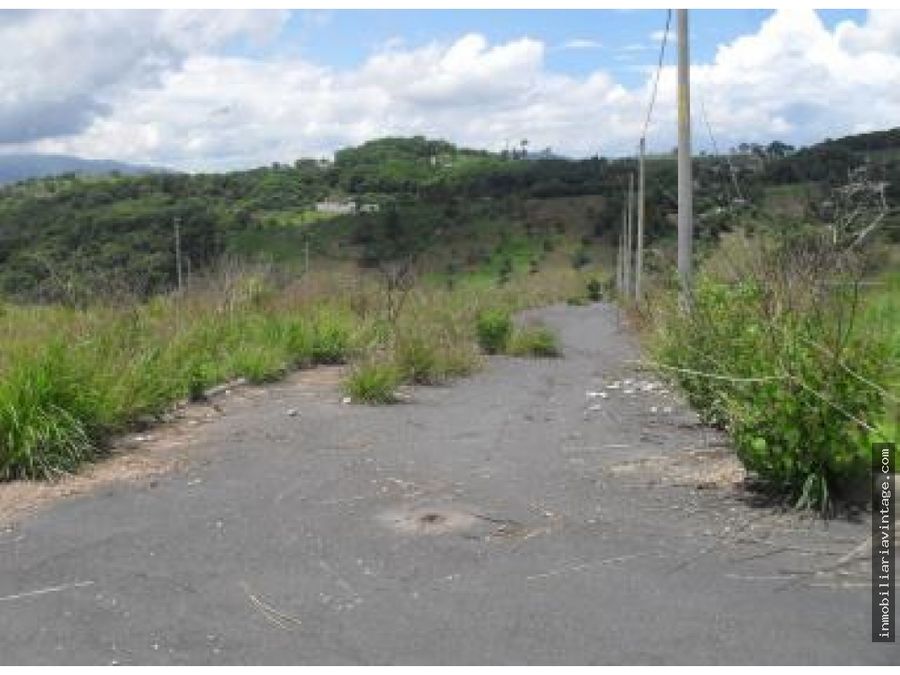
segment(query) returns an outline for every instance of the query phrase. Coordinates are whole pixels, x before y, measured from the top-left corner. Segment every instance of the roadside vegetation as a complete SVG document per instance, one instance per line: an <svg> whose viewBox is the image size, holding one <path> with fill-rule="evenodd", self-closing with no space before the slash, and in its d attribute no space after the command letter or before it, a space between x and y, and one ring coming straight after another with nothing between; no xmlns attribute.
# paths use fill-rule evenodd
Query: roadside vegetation
<svg viewBox="0 0 900 675"><path fill-rule="evenodd" d="M560 355L558 340L546 327L514 321L517 310L556 301L582 305L612 298L611 275L631 159L534 159L526 149L494 154L418 137L381 139L339 151L333 162L310 159L230 174L63 177L26 181L0 189L0 479L53 476L101 453L112 435L161 417L177 401L202 398L210 387L239 377L258 384L315 364L347 364L345 393L353 403L390 403L405 384L437 385L477 370L488 354L539 357ZM780 143L739 148L727 159L699 156L695 162L696 251L699 268L691 312L681 311L673 278L675 163L664 157L647 161L646 297L635 309L658 369L679 383L705 421L729 431L739 456L751 473L798 505L828 509L835 498L851 494L866 480L871 441L896 439L900 385L900 279L896 272L900 231L896 208L885 220L877 243L884 251L822 244L838 190L857 169L883 188L886 203L900 204L898 130L829 141L796 151ZM346 214L316 210L323 199L358 211ZM176 266L173 223L180 225L181 276Z"/></svg>
<svg viewBox="0 0 900 675"><path fill-rule="evenodd" d="M441 284L423 283L408 289L402 311L392 317L387 310L392 303L381 279L372 274L323 274L279 286L277 276L254 270L209 277L188 294L159 296L144 304L83 309L5 304L0 311L0 478L45 478L75 470L80 463L100 455L112 435L155 420L179 401L201 398L214 385L240 378L256 383L275 380L291 370L322 364L348 363L345 391L354 403L387 403L395 400L397 387L404 383L434 384L471 373L482 365L482 352L477 341L477 316L488 311L507 316L517 310L558 300L585 283L581 272L560 267L537 275L521 274L502 285L461 281L452 290Z"/></svg>
<svg viewBox="0 0 900 675"><path fill-rule="evenodd" d="M649 350L661 373L677 381L705 422L727 430L745 467L775 493L787 495L796 506L830 510L837 499L861 499L869 487L872 443L896 439L895 419L900 369L900 325L895 311L900 295L895 277L874 293L861 283L870 263L865 256L838 251L823 239L821 231L811 227L787 237L763 231L751 236L738 232L726 235L701 265L688 312L683 309L674 284L654 295L654 301L644 309Z"/></svg>

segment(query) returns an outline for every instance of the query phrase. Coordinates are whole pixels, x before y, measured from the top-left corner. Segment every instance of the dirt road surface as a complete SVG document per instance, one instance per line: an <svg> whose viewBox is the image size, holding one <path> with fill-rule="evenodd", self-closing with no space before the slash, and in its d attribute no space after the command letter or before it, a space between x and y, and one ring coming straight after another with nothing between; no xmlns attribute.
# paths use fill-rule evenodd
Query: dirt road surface
<svg viewBox="0 0 900 675"><path fill-rule="evenodd" d="M610 306L552 307L535 313L561 333L564 358L535 360L494 357L480 374L448 386L409 389L410 401L386 408L342 404L335 370L304 372L265 389L236 389L203 414L132 439L133 449L108 465L140 466L117 482L108 476L77 496L47 501L35 513L17 512L0 531L0 664L897 664L900 649L870 643L867 519L823 522L756 505L740 486L741 470L719 436L704 428L664 384L635 368L636 346Z"/></svg>

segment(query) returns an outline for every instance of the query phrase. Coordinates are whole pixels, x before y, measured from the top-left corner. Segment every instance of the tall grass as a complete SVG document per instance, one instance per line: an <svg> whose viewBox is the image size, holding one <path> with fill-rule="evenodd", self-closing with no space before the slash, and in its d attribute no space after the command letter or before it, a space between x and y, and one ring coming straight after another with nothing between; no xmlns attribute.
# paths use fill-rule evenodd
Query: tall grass
<svg viewBox="0 0 900 675"><path fill-rule="evenodd" d="M167 411L177 400L199 398L209 387L241 376L254 383L274 380L293 368L350 362L351 378L368 379L371 391L392 389L401 382L434 383L473 372L482 362L475 335L476 315L487 308L508 312L561 299L583 285L583 275L567 269L548 269L539 274L512 278L504 287L463 279L453 290L424 284L411 290L402 313L391 322L386 320L386 299L377 279L333 271L279 287L263 274L230 269L196 286L186 295L158 297L142 305L77 309L4 305L0 317L0 480L21 477L42 478L69 471L102 452L110 436Z"/></svg>

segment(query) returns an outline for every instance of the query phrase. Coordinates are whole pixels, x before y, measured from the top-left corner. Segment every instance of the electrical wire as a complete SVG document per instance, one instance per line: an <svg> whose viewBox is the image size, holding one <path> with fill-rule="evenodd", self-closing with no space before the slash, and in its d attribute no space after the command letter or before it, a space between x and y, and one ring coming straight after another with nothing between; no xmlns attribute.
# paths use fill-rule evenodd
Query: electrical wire
<svg viewBox="0 0 900 675"><path fill-rule="evenodd" d="M657 67L650 100L640 138L645 139L651 118L652 112L655 105L664 57L671 23L672 11L670 8L667 12L666 22L661 43Z"/></svg>

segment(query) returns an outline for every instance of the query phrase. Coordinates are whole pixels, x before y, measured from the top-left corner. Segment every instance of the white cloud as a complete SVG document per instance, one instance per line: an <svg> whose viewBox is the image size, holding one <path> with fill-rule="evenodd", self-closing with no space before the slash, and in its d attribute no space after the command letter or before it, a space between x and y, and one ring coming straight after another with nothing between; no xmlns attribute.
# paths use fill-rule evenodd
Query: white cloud
<svg viewBox="0 0 900 675"><path fill-rule="evenodd" d="M561 46L562 49L573 50L582 50L599 49L603 47L603 44L599 41L593 39L578 38L565 41Z"/></svg>
<svg viewBox="0 0 900 675"><path fill-rule="evenodd" d="M636 144L650 90L651 72L640 87L627 88L603 70L577 77L553 72L545 64L546 46L529 37L493 44L479 34L465 35L454 41L411 48L399 42L384 46L356 68L341 70L295 58L260 59L225 57L209 46L188 51L178 40L199 30L189 16L162 20L165 49L129 51L134 35L121 38L120 51L130 55L130 74L124 81L103 66L104 58L78 56L66 75L77 82L85 69L91 73L87 81L71 88L70 103L90 85L104 93L92 99L85 123L68 133L6 148L64 152L198 169L246 166L330 153L337 148L387 134L425 134L479 147L501 148L507 139L529 138L533 147L552 146L556 151L575 155L630 152ZM693 67L696 147L707 147L698 98L702 97L720 146L779 137L790 142L809 142L825 137L900 124L900 86L899 12L872 12L864 23L845 22L829 31L812 10L780 10L756 31L720 46L712 62ZM674 66L664 68L649 141L653 147L670 148L675 137ZM200 44L216 44L233 34L265 36L277 22L263 22L252 31L245 22L224 18L200 31ZM19 60L34 74L33 60L45 64L53 59L39 55ZM54 35L40 33L52 52L58 43ZM8 95L3 110L22 108ZM103 24L104 35L117 32Z"/></svg>
<svg viewBox="0 0 900 675"><path fill-rule="evenodd" d="M872 12L864 24L845 23L830 32L812 9L779 10L765 21L756 34L744 36L727 45L720 46L712 64L692 68L695 95L703 95L709 114L718 132L730 140L767 140L779 134L794 142L809 142L866 129L893 127L900 124L900 50L895 42L877 40L900 27L900 12ZM665 74L669 84L664 90L671 93L675 76L673 67ZM670 95L667 106L674 105Z"/></svg>
<svg viewBox="0 0 900 675"><path fill-rule="evenodd" d="M214 48L232 38L243 35L260 41L270 35L285 18L282 13L238 11L217 12L203 11L25 11L0 13L0 117L0 142L12 142L76 133L86 126L96 114L107 114L114 100L130 87L154 84L161 74L178 68L188 56Z"/></svg>

